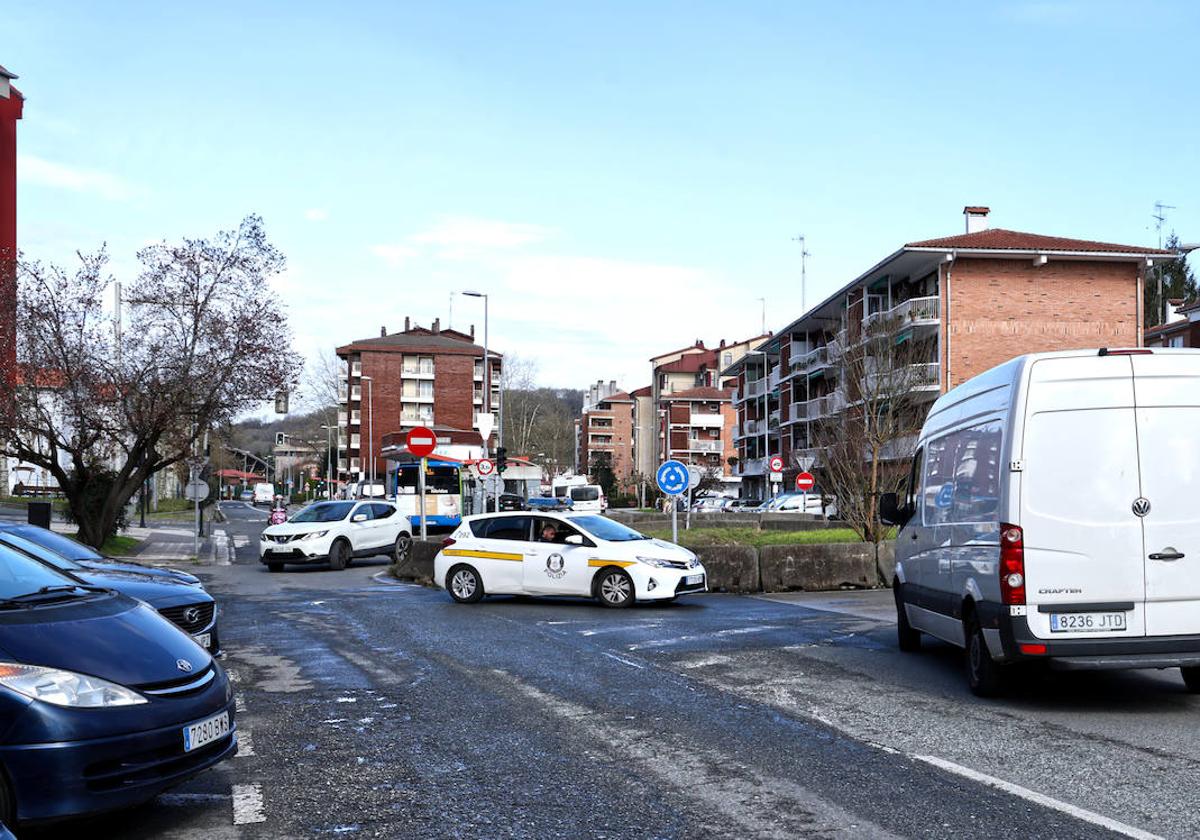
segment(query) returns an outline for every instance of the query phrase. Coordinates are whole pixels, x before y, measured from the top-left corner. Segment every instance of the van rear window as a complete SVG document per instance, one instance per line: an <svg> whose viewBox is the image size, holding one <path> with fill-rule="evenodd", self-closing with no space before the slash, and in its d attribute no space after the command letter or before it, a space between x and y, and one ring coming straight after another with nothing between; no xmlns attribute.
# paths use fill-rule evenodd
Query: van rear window
<svg viewBox="0 0 1200 840"><path fill-rule="evenodd" d="M593 501L598 500L600 496L600 492L597 487L587 486L582 487L575 487L571 488L571 499L574 501Z"/></svg>

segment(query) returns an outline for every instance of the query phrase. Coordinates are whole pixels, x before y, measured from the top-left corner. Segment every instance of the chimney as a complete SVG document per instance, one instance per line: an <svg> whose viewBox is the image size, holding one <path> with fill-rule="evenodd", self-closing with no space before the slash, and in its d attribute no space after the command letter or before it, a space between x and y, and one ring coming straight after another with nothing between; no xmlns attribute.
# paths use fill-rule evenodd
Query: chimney
<svg viewBox="0 0 1200 840"><path fill-rule="evenodd" d="M411 327L410 322L410 318L406 315L404 323L404 331L407 332L409 331Z"/></svg>
<svg viewBox="0 0 1200 840"><path fill-rule="evenodd" d="M475 329L474 324L470 325L470 336L473 341L475 337Z"/></svg>
<svg viewBox="0 0 1200 840"><path fill-rule="evenodd" d="M381 325L380 332L380 337L386 337L387 335L386 325Z"/></svg>
<svg viewBox="0 0 1200 840"><path fill-rule="evenodd" d="M963 211L965 219L965 229L967 234L983 231L988 229L988 223L987 218L991 209L985 206L966 206Z"/></svg>
<svg viewBox="0 0 1200 840"><path fill-rule="evenodd" d="M723 349L726 345L726 341L723 337L720 341L718 350L719 349Z"/></svg>
<svg viewBox="0 0 1200 840"><path fill-rule="evenodd" d="M434 335L440 334L440 318L435 318L432 323L431 330Z"/></svg>

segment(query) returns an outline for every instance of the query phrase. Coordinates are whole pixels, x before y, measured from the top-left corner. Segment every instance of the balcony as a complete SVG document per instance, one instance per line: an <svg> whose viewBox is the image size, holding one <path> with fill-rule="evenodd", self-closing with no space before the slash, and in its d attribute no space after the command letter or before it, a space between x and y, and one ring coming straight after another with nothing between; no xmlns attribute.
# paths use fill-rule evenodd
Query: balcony
<svg viewBox="0 0 1200 840"><path fill-rule="evenodd" d="M767 386L768 391L772 391L779 387L781 379L782 366L776 365L770 372L767 378Z"/></svg>
<svg viewBox="0 0 1200 840"><path fill-rule="evenodd" d="M401 403L434 403L434 395L432 390L427 391L418 391L414 392L406 391L402 392Z"/></svg>
<svg viewBox="0 0 1200 840"><path fill-rule="evenodd" d="M873 397L878 397L893 391L919 391L940 390L940 365L936 362L909 364L901 371L881 371L868 373L865 378L865 391Z"/></svg>
<svg viewBox="0 0 1200 840"><path fill-rule="evenodd" d="M816 371L830 365L829 346L823 345L798 356L793 356L790 366L790 375L806 370Z"/></svg>
<svg viewBox="0 0 1200 840"><path fill-rule="evenodd" d="M702 428L722 428L724 425L724 419L721 414L701 413L697 413L693 412L690 416L689 425Z"/></svg>
<svg viewBox="0 0 1200 840"><path fill-rule="evenodd" d="M345 427L348 422L347 413L344 411L339 411L338 416L337 425L340 427Z"/></svg>
<svg viewBox="0 0 1200 840"><path fill-rule="evenodd" d="M940 301L938 296L927 296L929 297L912 298L884 311L873 313L864 319L863 324L868 327L874 324L896 322L898 326L902 326L922 324L935 324L940 322Z"/></svg>
<svg viewBox="0 0 1200 840"><path fill-rule="evenodd" d="M357 378L361 376L362 372L361 361L355 361L351 364L350 371L350 376Z"/></svg>
<svg viewBox="0 0 1200 840"><path fill-rule="evenodd" d="M688 439L687 450L691 452L714 453L721 453L723 450L723 444L721 440L699 439Z"/></svg>
<svg viewBox="0 0 1200 840"><path fill-rule="evenodd" d="M352 401L361 402L362 398L362 391L360 385L354 385L350 391L350 400Z"/></svg>
<svg viewBox="0 0 1200 840"><path fill-rule="evenodd" d="M433 380L435 377L434 367L431 365L414 366L404 365L401 372L402 378L407 379Z"/></svg>
<svg viewBox="0 0 1200 840"><path fill-rule="evenodd" d="M766 458L755 458L740 460L737 465L736 470L737 475L742 476L760 476L765 474L766 470Z"/></svg>
<svg viewBox="0 0 1200 840"><path fill-rule="evenodd" d="M746 383L744 387L737 390L734 395L736 401L743 401L755 397L761 396L764 389L764 379L758 379Z"/></svg>
<svg viewBox="0 0 1200 840"><path fill-rule="evenodd" d="M337 461L337 468L339 472L346 472L349 468L349 463L347 459L343 458L339 458Z"/></svg>

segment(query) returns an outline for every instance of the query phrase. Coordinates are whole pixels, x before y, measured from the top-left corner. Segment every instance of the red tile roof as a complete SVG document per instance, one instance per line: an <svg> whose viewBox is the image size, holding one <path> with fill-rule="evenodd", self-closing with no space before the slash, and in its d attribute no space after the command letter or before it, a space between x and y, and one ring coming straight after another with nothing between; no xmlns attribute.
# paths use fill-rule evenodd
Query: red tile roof
<svg viewBox="0 0 1200 840"><path fill-rule="evenodd" d="M1059 251L1084 251L1110 253L1161 255L1175 256L1175 252L1167 250L1051 236L995 228L973 233L907 243L906 248L954 248L995 250L1038 251L1050 252Z"/></svg>
<svg viewBox="0 0 1200 840"><path fill-rule="evenodd" d="M339 355L359 351L464 355L482 357L485 350L461 333L444 331L436 335L422 328L417 328L421 331L414 330L354 341L336 349ZM489 352L490 357L502 358L502 354L491 348Z"/></svg>
<svg viewBox="0 0 1200 840"><path fill-rule="evenodd" d="M706 401L726 401L731 400L733 388L720 389L709 387L701 387L673 393L660 395L660 401L686 400L691 401L701 400Z"/></svg>
<svg viewBox="0 0 1200 840"><path fill-rule="evenodd" d="M630 394L626 392L618 392L598 400L598 404L608 402L633 402L632 398Z"/></svg>
<svg viewBox="0 0 1200 840"><path fill-rule="evenodd" d="M634 398L646 397L652 395L652 387L648 385L641 388L637 389L629 394Z"/></svg>
<svg viewBox="0 0 1200 840"><path fill-rule="evenodd" d="M717 366L717 351L708 351L703 353L688 354L675 361L657 366L656 371L671 373L695 373L703 368L712 369Z"/></svg>

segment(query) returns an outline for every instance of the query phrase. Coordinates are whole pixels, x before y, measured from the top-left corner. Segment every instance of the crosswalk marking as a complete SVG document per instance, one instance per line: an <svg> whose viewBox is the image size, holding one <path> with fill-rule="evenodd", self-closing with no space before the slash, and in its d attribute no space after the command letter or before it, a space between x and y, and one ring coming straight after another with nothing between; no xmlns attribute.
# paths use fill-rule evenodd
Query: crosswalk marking
<svg viewBox="0 0 1200 840"><path fill-rule="evenodd" d="M232 789L233 819L235 825L266 822L266 817L261 784L249 784L247 785L233 785Z"/></svg>

